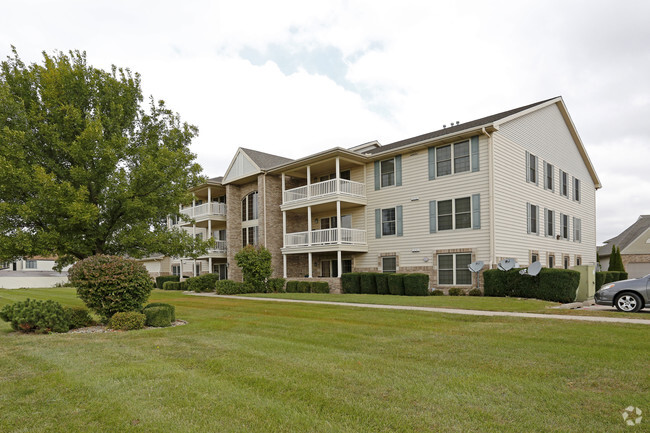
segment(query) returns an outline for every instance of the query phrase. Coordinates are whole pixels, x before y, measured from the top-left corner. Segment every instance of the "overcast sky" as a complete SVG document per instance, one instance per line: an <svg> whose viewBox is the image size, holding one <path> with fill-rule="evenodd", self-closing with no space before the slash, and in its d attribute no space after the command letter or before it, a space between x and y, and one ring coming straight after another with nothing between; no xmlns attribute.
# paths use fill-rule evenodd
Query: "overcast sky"
<svg viewBox="0 0 650 433"><path fill-rule="evenodd" d="M3 3L0 18L0 57L5 58L14 44L25 63L40 62L42 51L79 49L86 52L90 65L107 69L113 64L141 73L144 94L163 100L185 120L198 126L201 133L191 146L208 177L223 175L238 146L247 147L295 159L334 146L349 147L376 139L384 144L435 130L453 121L463 122L548 98L562 95L604 187L597 192L597 239L599 244L621 232L643 214L650 214L650 52L650 2L618 0L468 1L251 1L23 0Z"/></svg>

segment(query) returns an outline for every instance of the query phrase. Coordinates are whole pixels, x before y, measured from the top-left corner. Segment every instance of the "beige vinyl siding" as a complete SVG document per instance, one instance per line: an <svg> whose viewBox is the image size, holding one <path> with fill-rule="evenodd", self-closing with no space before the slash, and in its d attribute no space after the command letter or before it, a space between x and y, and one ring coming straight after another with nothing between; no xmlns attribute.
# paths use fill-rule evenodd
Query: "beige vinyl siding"
<svg viewBox="0 0 650 433"><path fill-rule="evenodd" d="M353 229L366 230L365 221L365 210L363 206L355 206L357 207L343 208L341 210L341 215L351 215L351 223ZM321 224L321 220L326 217L336 216L336 209L333 210L321 211L316 212L312 211L312 229L317 230L322 228ZM374 236L374 222L372 227L368 227L368 232L372 232ZM317 224L315 218L319 220Z"/></svg>
<svg viewBox="0 0 650 433"><path fill-rule="evenodd" d="M557 267L561 266L562 253L571 255L570 266L574 266L575 255L580 255L584 264L594 263L596 250L595 229L595 185L560 112L556 105L552 105L501 125L499 131L494 133L495 225L495 253L497 258L513 257L522 265L528 265L530 250L539 251L542 264L546 267L547 253L555 254ZM541 181L537 185L526 182L526 150L538 158L538 173L543 176L543 161L554 165L555 192L545 189ZM569 215L569 240L551 238L544 235L546 221L545 208L555 211L555 233L560 234L561 227L560 214ZM527 234L527 219L526 202L540 207L539 235ZM568 197L560 195L560 171L567 171L569 186ZM582 242L573 242L573 217L581 219ZM573 201L572 176L581 180L581 202Z"/></svg>
<svg viewBox="0 0 650 433"><path fill-rule="evenodd" d="M638 237L631 243L620 252L623 254L650 254L650 229L648 229ZM611 245L610 250L611 252Z"/></svg>
<svg viewBox="0 0 650 433"><path fill-rule="evenodd" d="M433 251L442 249L473 248L480 259L487 260L489 253L488 170L487 137L481 136L479 140L479 154L480 172L467 172L439 177L433 180L428 180L428 155L426 147L402 154L402 185L374 190L374 173L373 162L366 166L367 214L367 227L368 253L356 258L355 266L366 268L377 267L379 255L385 253L396 253L399 257L399 268L410 267L427 267L433 269ZM472 196L480 193L481 210L481 229L463 229L429 233L429 201L434 200L438 201ZM384 209L393 207L402 205L403 223L403 236L391 235L375 239L375 209Z"/></svg>

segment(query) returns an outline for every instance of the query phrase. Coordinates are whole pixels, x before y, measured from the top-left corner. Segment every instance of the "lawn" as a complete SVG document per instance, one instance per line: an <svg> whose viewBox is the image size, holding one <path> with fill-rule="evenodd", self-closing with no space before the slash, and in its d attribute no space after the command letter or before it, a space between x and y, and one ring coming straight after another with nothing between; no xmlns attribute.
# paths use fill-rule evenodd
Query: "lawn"
<svg viewBox="0 0 650 433"><path fill-rule="evenodd" d="M175 304L178 317L189 321L188 325L172 328L100 334L23 335L11 332L8 325L0 321L0 432L485 432L588 432L647 431L648 418L635 428L626 428L620 413L632 404L650 415L648 355L650 348L647 326L569 322L550 320L461 316L421 312L341 308L334 306L254 302L235 299L197 297L155 290L151 300ZM72 289L37 289L29 290L0 290L0 305L25 298L54 299L66 304L79 304Z"/></svg>

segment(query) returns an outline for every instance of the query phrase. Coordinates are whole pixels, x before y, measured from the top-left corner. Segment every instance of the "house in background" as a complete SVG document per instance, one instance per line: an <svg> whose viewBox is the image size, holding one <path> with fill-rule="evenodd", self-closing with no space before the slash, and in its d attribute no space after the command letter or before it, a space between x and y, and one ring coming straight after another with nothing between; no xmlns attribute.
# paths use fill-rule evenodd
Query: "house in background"
<svg viewBox="0 0 650 433"><path fill-rule="evenodd" d="M621 256L624 266L630 278L638 278L650 274L650 215L640 215L636 222L626 229L619 235L606 241L604 246L599 247L598 252L602 269L607 270L613 244L620 249Z"/></svg>
<svg viewBox="0 0 650 433"><path fill-rule="evenodd" d="M25 271L29 272L44 271L52 271L56 263L57 257L34 256L34 257L23 258L12 262L8 262L0 263L0 270L11 271ZM63 269L66 271L71 267L67 266Z"/></svg>
<svg viewBox="0 0 650 433"><path fill-rule="evenodd" d="M431 286L446 288L455 286L469 287L477 283L466 265L480 259L493 268L503 258L515 258L523 267L537 260L547 267L564 268L596 262L595 192L601 185L561 96L464 123L458 123L433 132L383 146L375 141L346 149L337 147L294 160L248 149L239 148L225 175L194 188L194 201L181 209L188 220L168 222L201 237L216 239L216 250L199 259L173 258L158 272L191 275L210 272L238 281L242 278L233 256L246 244L266 246L272 253L274 276L332 279L333 287L341 273L355 271L398 272L422 272L429 275Z"/></svg>
<svg viewBox="0 0 650 433"><path fill-rule="evenodd" d="M63 284L67 282L67 271L71 266L64 267L61 273L53 269L56 263L56 257L33 256L35 257L24 258L11 262L0 263L0 288L10 289L44 287L51 287L57 284Z"/></svg>

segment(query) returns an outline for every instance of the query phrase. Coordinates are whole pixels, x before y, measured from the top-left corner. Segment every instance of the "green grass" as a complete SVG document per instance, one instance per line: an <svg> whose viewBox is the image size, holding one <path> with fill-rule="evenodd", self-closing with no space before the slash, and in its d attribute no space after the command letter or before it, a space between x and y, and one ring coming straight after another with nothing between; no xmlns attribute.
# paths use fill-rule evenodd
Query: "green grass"
<svg viewBox="0 0 650 433"><path fill-rule="evenodd" d="M620 413L631 404L650 414L650 371L647 367L650 345L647 326L569 322L550 320L462 316L411 311L376 310L319 305L252 302L247 300L198 297L155 290L151 300L175 304L178 318L190 321L182 327L103 334L24 335L12 332L7 324L0 321L0 432L477 432L619 432L647 430L648 418L635 428L626 428ZM37 290L0 290L0 305L27 298L54 299L68 305L79 304L72 289L41 289Z"/></svg>
<svg viewBox="0 0 650 433"><path fill-rule="evenodd" d="M650 310L644 310L640 313L623 313L616 311L577 310L551 308L562 305L560 303L531 299L500 297L448 296L406 296L384 295L350 294L325 294L303 293L267 293L265 294L247 294L239 296L253 297L323 301L349 303L358 303L411 306L496 311L552 314L587 315L592 316L645 319L650 320Z"/></svg>

